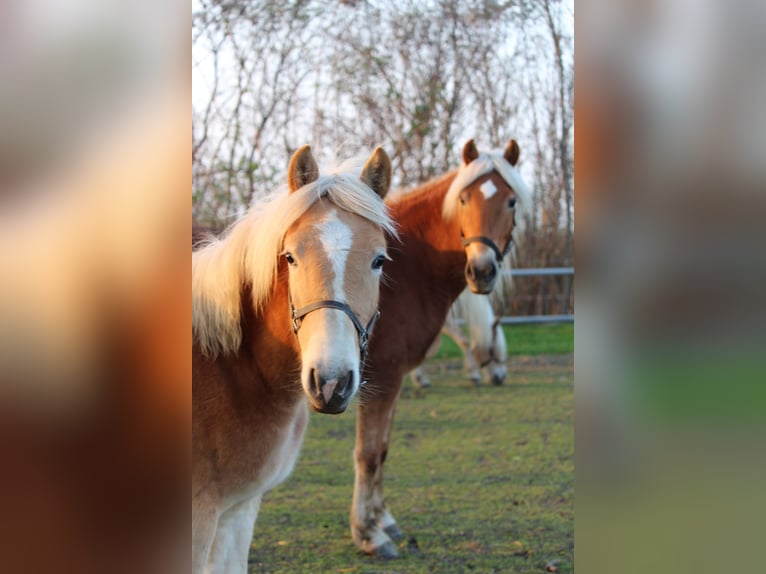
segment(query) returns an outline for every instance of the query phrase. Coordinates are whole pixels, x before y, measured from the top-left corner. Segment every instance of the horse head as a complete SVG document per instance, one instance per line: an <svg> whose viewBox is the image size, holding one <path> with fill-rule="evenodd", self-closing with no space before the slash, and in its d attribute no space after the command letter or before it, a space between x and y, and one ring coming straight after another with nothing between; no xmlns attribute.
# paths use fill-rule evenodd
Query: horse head
<svg viewBox="0 0 766 574"><path fill-rule="evenodd" d="M386 255L386 241L382 227L373 221L343 207L343 192L336 190L327 192L332 201L318 200L287 231L283 239L282 265L286 266L292 325L300 346L302 387L314 411L335 414L343 412L361 385L360 374L370 332L378 314L379 284ZM360 176L345 180L345 186L357 186L356 194L376 194L382 199L388 191L391 180L391 163L385 151L378 147L367 161ZM309 146L304 146L293 155L288 171L288 186L290 194L318 180L318 168ZM346 194L346 201L354 202L353 195ZM316 193L325 193L320 187Z"/></svg>
<svg viewBox="0 0 766 574"><path fill-rule="evenodd" d="M449 197L456 196L457 204L456 216L459 222L461 237L467 260L465 268L466 281L472 292L484 294L491 292L497 278L502 260L511 248L512 236L516 224L517 202L526 189L515 167L519 158L519 144L511 138L502 155L479 154L473 140L469 140L465 145L462 153L463 163L453 183Z"/></svg>

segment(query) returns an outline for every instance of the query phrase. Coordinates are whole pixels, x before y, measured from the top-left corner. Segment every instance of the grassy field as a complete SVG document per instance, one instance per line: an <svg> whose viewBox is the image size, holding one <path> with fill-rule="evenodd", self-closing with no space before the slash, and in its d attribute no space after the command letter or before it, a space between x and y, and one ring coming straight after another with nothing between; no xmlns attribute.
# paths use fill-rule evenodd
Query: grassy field
<svg viewBox="0 0 766 574"><path fill-rule="evenodd" d="M573 572L574 466L572 325L555 326L512 326L509 333L509 375L504 387L474 386L466 382L460 370L461 362L447 349L426 365L433 385L429 390L415 390L406 380L397 412L385 480L387 501L405 535L398 560L382 561L362 555L351 543L348 518L353 486L352 457L356 408L338 417L312 414L300 460L291 478L264 498L251 550L250 567L251 572L290 573L436 573L545 572L547 563L557 559L558 572Z"/></svg>
<svg viewBox="0 0 766 574"><path fill-rule="evenodd" d="M574 325L569 324L533 325L516 325L503 327L505 333L509 355L532 355L574 353ZM452 339L442 334L442 343L435 359L458 357L462 356L459 349Z"/></svg>

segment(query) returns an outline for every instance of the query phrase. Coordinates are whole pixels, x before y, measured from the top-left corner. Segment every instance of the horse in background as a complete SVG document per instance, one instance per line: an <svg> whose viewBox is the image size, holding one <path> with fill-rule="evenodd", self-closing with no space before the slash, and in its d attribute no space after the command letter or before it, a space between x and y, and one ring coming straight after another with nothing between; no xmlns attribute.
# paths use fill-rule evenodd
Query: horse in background
<svg viewBox="0 0 766 574"><path fill-rule="evenodd" d="M397 236L383 199L391 183L391 166L387 154L378 147L358 174L342 172L322 176L308 145L295 152L288 167L288 192L255 206L219 238L210 240L192 254L192 453L192 572L246 573L253 530L263 494L285 480L294 467L308 420L307 402L317 412L335 414L343 412L359 388L369 335L378 316L379 285L386 254L386 236Z"/></svg>
<svg viewBox="0 0 766 574"><path fill-rule="evenodd" d="M399 230L400 241L389 240L390 263L386 266L386 280L382 282L380 298L381 318L371 339L369 356L365 371L370 395L359 405L355 454L355 485L350 520L353 541L364 552L382 557L393 557L398 555L395 542L403 537L393 516L386 507L383 495L383 466L387 456L396 403L405 374L423 362L429 348L439 334L454 301L467 286L475 293L489 294L498 278L500 262L510 250L518 210L530 206L531 194L516 168L520 151L516 140L511 140L501 154L480 153L471 139L463 146L461 167L406 193L397 194L386 202Z"/></svg>
<svg viewBox="0 0 766 574"><path fill-rule="evenodd" d="M505 289L511 283L510 276L503 273L489 296L474 294L466 287L452 306L441 332L447 335L459 346L463 356L464 370L473 384L477 385L482 381L496 385L501 385L506 377L507 344L505 334L499 319L495 314L494 306L498 300L502 300ZM431 384L422 365L410 372L413 383L420 388L429 388ZM439 334L427 353L426 360L435 356L443 339ZM467 329L467 336L463 326L463 321Z"/></svg>

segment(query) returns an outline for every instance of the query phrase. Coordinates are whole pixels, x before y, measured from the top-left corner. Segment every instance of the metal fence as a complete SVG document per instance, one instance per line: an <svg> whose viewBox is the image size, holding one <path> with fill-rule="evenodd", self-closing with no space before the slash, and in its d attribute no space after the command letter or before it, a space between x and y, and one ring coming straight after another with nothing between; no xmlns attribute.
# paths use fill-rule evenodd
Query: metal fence
<svg viewBox="0 0 766 574"><path fill-rule="evenodd" d="M574 314L560 314L556 315L538 315L516 316L506 316L500 317L500 323L504 325L518 324L543 323L570 323L574 322ZM540 276L563 275L574 276L574 267L556 267L554 268L534 268L506 269L502 272L516 277L529 276Z"/></svg>

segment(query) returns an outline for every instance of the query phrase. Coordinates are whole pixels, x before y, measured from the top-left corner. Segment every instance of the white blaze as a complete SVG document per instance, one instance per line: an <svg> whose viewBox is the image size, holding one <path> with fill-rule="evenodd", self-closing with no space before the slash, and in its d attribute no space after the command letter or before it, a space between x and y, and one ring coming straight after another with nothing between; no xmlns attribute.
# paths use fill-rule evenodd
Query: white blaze
<svg viewBox="0 0 766 574"><path fill-rule="evenodd" d="M486 199L488 199L496 193L497 189L491 180L486 180L480 187L480 191L482 192Z"/></svg>
<svg viewBox="0 0 766 574"><path fill-rule="evenodd" d="M331 263L334 273L332 297L342 301L345 300L344 280L347 260L353 238L351 228L337 217L337 213L333 209L319 227L319 239Z"/></svg>
<svg viewBox="0 0 766 574"><path fill-rule="evenodd" d="M339 375L353 371L352 394L358 390L359 385L358 362L358 337L356 329L344 312L336 309L319 309L312 315L316 327L308 341L302 342L302 381L304 388L308 393L310 369L316 369L326 380L322 390L325 402L330 401L337 386ZM341 220L336 211L332 209L317 226L316 235L333 272L333 278L327 298L346 303L348 299L345 290L345 277L348 258L353 242L352 228ZM306 333L299 331L299 339Z"/></svg>

